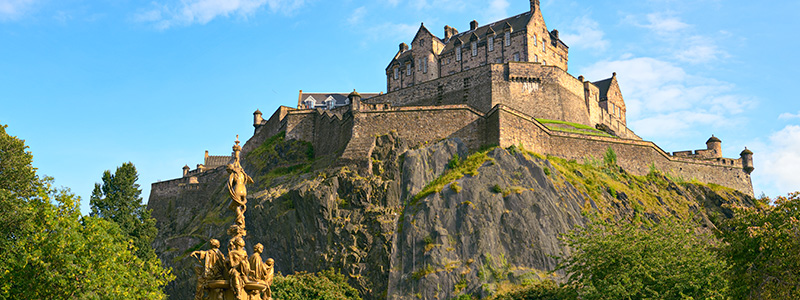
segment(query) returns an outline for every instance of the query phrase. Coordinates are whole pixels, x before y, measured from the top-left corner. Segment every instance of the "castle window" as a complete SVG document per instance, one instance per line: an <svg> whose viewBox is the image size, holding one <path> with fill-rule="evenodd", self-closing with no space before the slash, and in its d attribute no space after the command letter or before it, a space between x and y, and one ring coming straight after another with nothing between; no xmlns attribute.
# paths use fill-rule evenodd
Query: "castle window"
<svg viewBox="0 0 800 300"><path fill-rule="evenodd" d="M513 61L517 62L520 61L520 56L518 52L517 52L513 54Z"/></svg>
<svg viewBox="0 0 800 300"><path fill-rule="evenodd" d="M543 65L545 65L546 67L547 63L546 60L543 60Z"/></svg>
<svg viewBox="0 0 800 300"><path fill-rule="evenodd" d="M477 56L478 51L477 46L477 42L473 41L471 44L472 56Z"/></svg>
<svg viewBox="0 0 800 300"><path fill-rule="evenodd" d="M493 51L494 49L494 37L488 37L487 45L488 47L488 51Z"/></svg>
<svg viewBox="0 0 800 300"><path fill-rule="evenodd" d="M542 51L546 53L546 40L543 40L542 47Z"/></svg>
<svg viewBox="0 0 800 300"><path fill-rule="evenodd" d="M533 41L533 45L536 46L537 46L537 41L538 43L537 39L537 35L535 34L534 34Z"/></svg>
<svg viewBox="0 0 800 300"><path fill-rule="evenodd" d="M456 61L460 61L461 59L461 48L460 46L456 46Z"/></svg>
<svg viewBox="0 0 800 300"><path fill-rule="evenodd" d="M504 40L505 46L510 46L511 44L510 33L511 35L510 31L506 31L504 35Z"/></svg>
<svg viewBox="0 0 800 300"><path fill-rule="evenodd" d="M503 59L504 58L500 57L496 59L496 63L501 64L503 63Z"/></svg>
<svg viewBox="0 0 800 300"><path fill-rule="evenodd" d="M406 63L406 75L409 76L411 75L411 66L409 62L407 65Z"/></svg>
<svg viewBox="0 0 800 300"><path fill-rule="evenodd" d="M428 61L427 59L423 61L423 73L427 73L428 65Z"/></svg>
<svg viewBox="0 0 800 300"><path fill-rule="evenodd" d="M397 67L396 66L393 70L394 74L392 75L394 75L394 79L398 79L399 77L399 68Z"/></svg>
<svg viewBox="0 0 800 300"><path fill-rule="evenodd" d="M534 54L534 62L539 62L539 59L537 54Z"/></svg>
<svg viewBox="0 0 800 300"><path fill-rule="evenodd" d="M417 70L420 71L421 71L422 67L422 60L421 58L417 60L417 68L418 66Z"/></svg>

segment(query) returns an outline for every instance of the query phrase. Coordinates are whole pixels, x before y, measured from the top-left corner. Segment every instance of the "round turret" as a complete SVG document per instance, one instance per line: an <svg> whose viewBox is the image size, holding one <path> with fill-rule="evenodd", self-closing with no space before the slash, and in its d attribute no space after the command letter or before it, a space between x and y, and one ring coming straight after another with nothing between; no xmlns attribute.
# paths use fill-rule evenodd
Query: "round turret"
<svg viewBox="0 0 800 300"><path fill-rule="evenodd" d="M184 177L187 176L188 173L190 169L191 168L187 165L186 165L182 168L183 172L183 175Z"/></svg>
<svg viewBox="0 0 800 300"><path fill-rule="evenodd" d="M749 174L754 170L753 163L753 152L751 151L745 147L745 148L740 154L740 158L742 162L742 166L744 171L748 174Z"/></svg>
<svg viewBox="0 0 800 300"><path fill-rule="evenodd" d="M361 108L360 107L361 95L354 89L348 96L349 101L353 109L357 110Z"/></svg>
<svg viewBox="0 0 800 300"><path fill-rule="evenodd" d="M261 111L257 109L253 114L254 116L254 121L253 126L256 127L260 126L263 120Z"/></svg>
<svg viewBox="0 0 800 300"><path fill-rule="evenodd" d="M709 138L706 143L708 151L709 150L714 150L713 158L714 157L720 158L722 157L721 144L721 140L713 135Z"/></svg>

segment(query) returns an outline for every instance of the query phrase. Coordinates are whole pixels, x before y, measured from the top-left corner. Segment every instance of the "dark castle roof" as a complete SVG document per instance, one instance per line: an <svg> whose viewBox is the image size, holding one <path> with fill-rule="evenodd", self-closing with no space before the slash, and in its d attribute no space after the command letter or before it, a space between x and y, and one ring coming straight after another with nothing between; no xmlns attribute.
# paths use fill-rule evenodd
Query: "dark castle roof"
<svg viewBox="0 0 800 300"><path fill-rule="evenodd" d="M506 28L511 28L512 31L525 30L533 14L529 11L524 13L514 16L486 25L477 28L473 30L464 31L453 36L448 41L443 41L446 45L442 52L443 54L454 50L456 41L459 41L464 44L468 44L474 39L484 41L491 34L503 36L502 35Z"/></svg>
<svg viewBox="0 0 800 300"><path fill-rule="evenodd" d="M204 162L205 167L210 168L214 168L228 164L232 158L231 156L213 156L209 155L205 160L205 164Z"/></svg>
<svg viewBox="0 0 800 300"><path fill-rule="evenodd" d="M597 87L598 87L600 95L599 98L600 101L607 100L607 94L612 82L613 77L610 78L594 82L592 83Z"/></svg>
<svg viewBox="0 0 800 300"><path fill-rule="evenodd" d="M342 106L348 104L347 100L349 93L303 93L300 95L300 99L303 103L305 101L310 97L314 99L317 105L324 104L324 101L330 97L334 99L336 106ZM378 93L360 93L362 99L367 99L379 95Z"/></svg>

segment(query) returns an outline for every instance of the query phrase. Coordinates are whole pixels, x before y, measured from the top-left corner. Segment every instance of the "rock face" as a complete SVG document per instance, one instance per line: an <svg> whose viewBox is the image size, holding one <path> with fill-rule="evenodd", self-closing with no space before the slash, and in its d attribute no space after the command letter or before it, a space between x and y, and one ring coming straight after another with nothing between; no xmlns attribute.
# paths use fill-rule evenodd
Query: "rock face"
<svg viewBox="0 0 800 300"><path fill-rule="evenodd" d="M517 149L492 149L468 156L467 147L457 139L445 140L430 146L409 150L407 145L392 135L377 137L372 153L371 175L344 167L324 169L324 159L310 163L306 144L274 138L244 156L244 167L257 183L249 187L246 242L250 254L255 243L263 243L265 257L274 257L276 270L288 275L297 271L314 272L332 267L348 276L350 284L359 289L365 299L446 299L467 293L479 296L489 296L497 284L538 279L557 265L553 256L569 252L559 244L558 235L586 222L581 212L594 211L617 217L643 216L657 218L660 211L681 216L692 216L711 227L707 212L729 214L720 205L731 202L747 204L753 199L735 191L688 183L675 183L663 176L654 175L652 182L613 172L614 184L602 189L578 182L576 178L594 178L577 169L567 171L548 160ZM148 202L160 231L154 245L159 256L178 277L166 290L172 299L189 299L195 290L190 251L208 247L208 238L225 238L224 230L233 218L233 212L226 211L225 172L221 169L208 171L195 189L165 194L154 191Z"/></svg>

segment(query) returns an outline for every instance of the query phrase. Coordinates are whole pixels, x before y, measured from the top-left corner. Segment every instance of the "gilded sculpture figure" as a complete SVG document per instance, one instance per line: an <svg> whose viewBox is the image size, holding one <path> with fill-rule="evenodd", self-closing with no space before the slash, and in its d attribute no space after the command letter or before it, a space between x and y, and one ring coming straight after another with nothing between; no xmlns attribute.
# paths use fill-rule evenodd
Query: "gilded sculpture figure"
<svg viewBox="0 0 800 300"><path fill-rule="evenodd" d="M274 273L273 266L275 261L270 257L265 263L262 259L261 255L264 248L262 244L258 243L253 248L254 253L249 257L249 264L251 271L251 278L257 282L263 284L268 287L264 290L262 299L271 299L271 291L270 287Z"/></svg>
<svg viewBox="0 0 800 300"><path fill-rule="evenodd" d="M243 228L245 227L244 212L246 211L247 195L246 185L254 182L250 176L246 174L240 163L240 154L241 148L238 144L240 143L237 136L236 145L233 146L233 161L226 166L226 171L230 174L227 182L227 186L231 200L228 207L230 209L237 213L236 224Z"/></svg>
<svg viewBox="0 0 800 300"><path fill-rule="evenodd" d="M221 243L216 239L211 239L209 242L212 248L204 251L193 251L189 256L196 258L198 261L203 260L203 267L197 266L196 271L198 278L197 288L195 298L197 300L203 299L203 290L207 282L211 280L217 279L222 277L222 272L224 268L225 256L219 249Z"/></svg>

